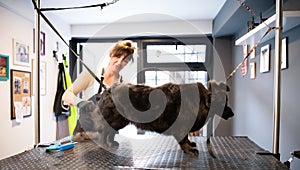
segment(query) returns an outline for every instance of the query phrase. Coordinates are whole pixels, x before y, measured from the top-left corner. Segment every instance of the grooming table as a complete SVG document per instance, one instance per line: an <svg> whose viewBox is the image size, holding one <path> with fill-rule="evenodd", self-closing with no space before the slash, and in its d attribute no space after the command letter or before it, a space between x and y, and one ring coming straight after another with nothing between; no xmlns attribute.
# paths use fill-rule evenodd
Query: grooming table
<svg viewBox="0 0 300 170"><path fill-rule="evenodd" d="M199 157L194 157L183 153L173 137L158 135L153 138L145 140L139 140L135 143L130 141L120 140L120 145L118 149L115 149L111 152L101 148L92 141L76 143L74 148L66 151L53 151L47 154L44 148L39 147L2 160L0 160L0 169L14 170L19 169L23 170L30 169L98 169L166 169L164 168L173 169L234 169L289 169L272 155L259 155L255 153L258 151L265 151L246 137L212 137L211 140L212 151L215 156L215 159L209 154L206 142L206 138L202 137L191 137L190 139L196 143L199 150Z"/></svg>

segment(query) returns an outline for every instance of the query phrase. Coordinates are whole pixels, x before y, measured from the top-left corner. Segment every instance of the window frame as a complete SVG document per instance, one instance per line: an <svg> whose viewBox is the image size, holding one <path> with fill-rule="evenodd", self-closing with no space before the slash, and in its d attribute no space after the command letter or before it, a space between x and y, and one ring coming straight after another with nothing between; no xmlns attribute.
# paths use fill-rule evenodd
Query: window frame
<svg viewBox="0 0 300 170"><path fill-rule="evenodd" d="M140 62L139 60L138 73L137 82L140 83L145 83L145 72L148 71L204 71L208 71L205 65L207 65L211 63L212 57L212 51L213 47L212 42L212 38L211 36L203 35L204 36L188 37L160 37L145 39L142 40L140 44L140 48L142 49L140 55L143 57L139 57ZM147 62L147 45L206 45L206 47L205 62L185 62L177 63L179 62L167 63L151 63ZM209 76L207 73L207 81L209 80Z"/></svg>

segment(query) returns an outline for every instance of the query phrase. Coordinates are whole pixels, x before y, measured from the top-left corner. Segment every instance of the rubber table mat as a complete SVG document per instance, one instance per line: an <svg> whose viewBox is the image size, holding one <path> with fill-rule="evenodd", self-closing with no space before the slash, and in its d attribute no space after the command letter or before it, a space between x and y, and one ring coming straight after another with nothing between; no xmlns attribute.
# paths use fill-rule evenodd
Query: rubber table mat
<svg viewBox="0 0 300 170"><path fill-rule="evenodd" d="M137 169L223 169L289 169L271 155L259 155L255 152L265 151L246 137L212 137L211 140L212 151L216 158L209 154L206 142L206 138L202 137L191 137L190 139L196 143L199 151L199 156L195 157L185 154L176 143L173 137L162 136L160 135L152 139L142 140L142 142L119 141L119 147L112 150L103 149L92 141L76 143L74 148L66 151L53 151L46 153L44 148L36 148L2 160L0 160L0 170L20 170L51 169Z"/></svg>

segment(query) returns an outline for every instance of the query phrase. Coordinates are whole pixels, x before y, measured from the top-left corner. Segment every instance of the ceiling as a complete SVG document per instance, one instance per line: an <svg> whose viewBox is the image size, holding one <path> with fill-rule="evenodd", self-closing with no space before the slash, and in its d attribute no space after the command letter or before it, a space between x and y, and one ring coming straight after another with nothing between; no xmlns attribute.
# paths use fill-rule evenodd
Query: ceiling
<svg viewBox="0 0 300 170"><path fill-rule="evenodd" d="M116 22L158 22L169 21L178 19L183 20L210 20L214 19L217 14L226 1L226 0L154 0L119 0L112 5L107 6L102 9L99 7L94 8L76 9L44 12L47 13L51 13L56 16L60 18L66 22L72 25L79 24L102 24ZM100 4L107 2L113 2L113 0L41 0L41 8L60 7L70 7Z"/></svg>

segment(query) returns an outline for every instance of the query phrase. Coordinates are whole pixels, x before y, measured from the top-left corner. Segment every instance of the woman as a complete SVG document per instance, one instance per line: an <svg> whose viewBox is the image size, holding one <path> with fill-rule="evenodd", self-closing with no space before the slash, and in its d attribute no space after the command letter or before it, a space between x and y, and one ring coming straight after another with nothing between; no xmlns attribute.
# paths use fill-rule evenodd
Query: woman
<svg viewBox="0 0 300 170"><path fill-rule="evenodd" d="M111 49L109 53L110 59L108 66L104 69L104 77L103 84L107 87L109 87L115 83L120 82L121 76L120 77L120 72L128 63L131 59L133 62L133 55L134 51L137 47L133 46L133 42L129 40L124 40L116 43L114 47ZM92 86L95 80L93 76L92 77L88 71L83 71L77 78L74 82L73 85L66 90L62 97L62 102L63 100L64 105L71 105L69 106L77 105L82 99L76 96L77 94L91 86Z"/></svg>

